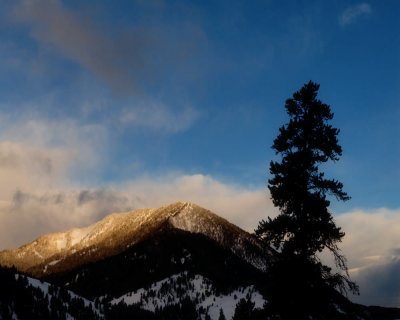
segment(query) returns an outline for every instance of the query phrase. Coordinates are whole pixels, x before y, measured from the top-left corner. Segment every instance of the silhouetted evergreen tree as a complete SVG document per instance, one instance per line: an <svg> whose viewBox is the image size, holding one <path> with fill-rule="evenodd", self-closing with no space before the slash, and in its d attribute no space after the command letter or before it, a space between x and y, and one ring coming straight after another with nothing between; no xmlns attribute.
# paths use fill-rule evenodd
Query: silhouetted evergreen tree
<svg viewBox="0 0 400 320"><path fill-rule="evenodd" d="M286 314L288 318L294 315L298 318L306 318L311 309L314 314L325 313L335 294L334 289L342 292L348 290L358 292L357 286L349 280L345 257L341 254L337 244L344 236L344 232L336 225L328 209L330 202L326 196L333 196L338 200L345 201L349 199L348 195L342 190L343 186L339 181L325 178L324 173L320 171L319 166L328 161L337 161L343 152L337 138L339 131L328 123L333 117L330 106L317 99L319 85L310 81L286 101L285 107L290 121L280 128L272 147L281 158L279 162L271 161L270 166L271 179L268 186L274 205L279 208L280 214L276 217L259 223L256 233L268 248L272 245L279 253L269 267L269 285L273 292L269 300L272 306ZM331 269L320 262L317 254L328 248L334 256L338 272L334 273Z"/></svg>
<svg viewBox="0 0 400 320"><path fill-rule="evenodd" d="M220 310L220 311L218 320L226 320L225 314L224 313L221 307Z"/></svg>
<svg viewBox="0 0 400 320"><path fill-rule="evenodd" d="M234 315L232 319L233 320L250 320L254 318L253 315L254 308L256 304L249 299L245 299L243 298L241 299L240 299L236 306Z"/></svg>

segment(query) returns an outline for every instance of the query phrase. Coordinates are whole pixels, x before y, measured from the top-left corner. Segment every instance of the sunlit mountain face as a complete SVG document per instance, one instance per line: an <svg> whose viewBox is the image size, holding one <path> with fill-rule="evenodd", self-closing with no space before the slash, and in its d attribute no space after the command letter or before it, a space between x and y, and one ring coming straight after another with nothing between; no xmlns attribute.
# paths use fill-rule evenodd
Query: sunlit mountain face
<svg viewBox="0 0 400 320"><path fill-rule="evenodd" d="M45 235L26 245L14 250L7 250L0 252L0 262L6 266L15 266L20 270L41 277L73 268L89 262L94 262L119 253L148 238L161 230L169 228L203 235L215 241L225 248L229 248L233 253L247 260L258 269L265 269L265 263L261 255L261 251L254 237L248 233L209 211L194 204L186 202L179 202L156 209L140 209L125 213L115 213L92 225L85 228L75 229L59 233ZM247 257L246 247L252 247L255 253Z"/></svg>
<svg viewBox="0 0 400 320"><path fill-rule="evenodd" d="M30 243L13 250L0 251L1 274L3 286L0 293L0 319L44 319L52 317L74 319L122 319L126 318L149 319L221 319L222 315L227 319L231 319L246 311L249 319L268 319L268 298L273 294L265 281L268 263L277 253L272 250L263 250L256 237L206 209L189 202L179 202L159 208L141 209L124 213L115 213L88 227L42 236ZM381 319L382 310L370 309L352 303L339 294L332 306L331 312L335 319ZM393 309L389 315L396 315L397 309ZM14 287L11 295L6 294ZM20 297L27 297L23 302ZM42 305L50 305L47 309Z"/></svg>

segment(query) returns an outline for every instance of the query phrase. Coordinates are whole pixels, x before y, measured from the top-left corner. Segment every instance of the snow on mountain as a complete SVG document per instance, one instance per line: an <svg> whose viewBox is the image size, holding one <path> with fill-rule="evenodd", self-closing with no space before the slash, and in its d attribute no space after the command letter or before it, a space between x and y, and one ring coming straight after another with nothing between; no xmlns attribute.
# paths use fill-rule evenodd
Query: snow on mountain
<svg viewBox="0 0 400 320"><path fill-rule="evenodd" d="M63 253L81 242L84 237L90 232L93 226L79 229L77 228L64 232L45 235L40 237L31 243L24 245L19 248L12 250L5 250L0 253L0 264L7 266L15 265L21 271L25 271L32 266L33 266L47 260L57 254Z"/></svg>
<svg viewBox="0 0 400 320"><path fill-rule="evenodd" d="M179 202L156 209L139 209L124 213L115 213L90 226L83 228L77 228L64 232L45 235L28 244L14 250L5 250L0 252L0 265L9 266L14 266L20 271L27 272L39 277L54 272L60 272L87 262L93 262L106 257L114 255L145 239L164 226L168 226L190 232L203 234L252 264L259 269L265 270L265 263L262 257L261 250L253 236L210 211L188 202Z"/></svg>
<svg viewBox="0 0 400 320"><path fill-rule="evenodd" d="M71 291L51 284L47 282L36 279L17 273L13 274L14 281L10 294L15 296L9 298L11 303L8 304L6 308L8 312L4 313L0 313L0 319L4 319L8 318L7 313L13 313L12 319L38 319L42 316L47 319L46 314L52 315L52 318L59 317L72 320L82 319L80 315L83 312L91 318L104 319L104 314L94 302L78 295ZM28 310L29 314L24 310L26 305L33 307L33 310ZM9 279L5 284L10 285ZM44 306L45 313L41 310ZM2 273L3 281L5 275ZM23 290L20 289L23 284ZM0 301L1 306L2 301Z"/></svg>
<svg viewBox="0 0 400 320"><path fill-rule="evenodd" d="M223 246L229 249L234 253L245 260L249 262L258 269L263 270L265 269L265 262L261 254L248 255L254 251L245 250L247 246L257 247L258 246L254 238L249 234L235 225L207 210L191 203L185 203L185 205L179 213L169 218L169 220L173 227L187 231L206 235L209 238L219 243Z"/></svg>
<svg viewBox="0 0 400 320"><path fill-rule="evenodd" d="M26 277L27 281L28 279L28 284L32 286L33 287L40 289L43 293L43 294L48 296L49 305L52 298L54 294L49 289L51 285L50 283L36 279L30 277ZM69 290L67 290L70 299L81 299L83 302L85 307L89 307L95 311L99 316L102 316L102 313L98 310L93 301L91 301L85 298L80 296ZM16 275L16 278L20 276L22 275Z"/></svg>
<svg viewBox="0 0 400 320"><path fill-rule="evenodd" d="M138 304L141 308L154 312L158 308L164 308L167 306L178 304L186 298L196 302L196 309L202 317L204 320L207 313L212 320L218 320L221 308L227 319L232 319L237 303L242 299L248 299L255 303L255 309L261 309L266 301L259 292L255 290L254 286L242 287L225 294L217 293L211 281L200 275L195 275L191 276L187 272L183 272L154 283L149 289L142 288L133 292L130 292L118 298L111 300L110 304L117 304L122 302L128 305Z"/></svg>

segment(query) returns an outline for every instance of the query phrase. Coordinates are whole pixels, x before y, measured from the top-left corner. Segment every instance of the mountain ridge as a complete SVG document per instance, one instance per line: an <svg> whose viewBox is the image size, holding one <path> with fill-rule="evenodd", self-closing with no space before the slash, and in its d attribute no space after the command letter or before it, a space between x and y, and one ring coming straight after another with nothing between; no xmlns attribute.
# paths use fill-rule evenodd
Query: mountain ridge
<svg viewBox="0 0 400 320"><path fill-rule="evenodd" d="M149 237L164 225L168 225L173 228L205 235L252 264L259 269L265 269L265 265L260 248L254 236L250 234L210 211L190 202L179 201L159 208L144 208L122 213L112 213L101 220L89 226L82 228L75 228L65 231L44 235L27 244L15 249L0 251L0 265L10 267L14 266L20 271L39 277L77 267L83 264L97 261L118 254L133 245ZM252 256L248 256L247 247L253 247Z"/></svg>

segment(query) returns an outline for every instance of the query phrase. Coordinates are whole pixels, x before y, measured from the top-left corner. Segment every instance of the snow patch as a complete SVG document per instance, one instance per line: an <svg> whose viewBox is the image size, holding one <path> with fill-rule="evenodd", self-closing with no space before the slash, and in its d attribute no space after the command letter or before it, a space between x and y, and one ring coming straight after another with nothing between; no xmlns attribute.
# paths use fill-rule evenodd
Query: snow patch
<svg viewBox="0 0 400 320"><path fill-rule="evenodd" d="M25 277L27 280L29 285L36 288L40 289L43 293L44 295L48 295L49 299L49 303L53 294L49 294L49 287L52 285L48 283L40 280L29 277ZM67 290L68 293L71 299L81 299L86 307L92 308L99 316L103 316L102 315L95 305L94 302L80 296L69 290ZM16 278L17 279L19 278L17 277L21 277L17 273ZM73 318L71 317L71 319L75 319Z"/></svg>
<svg viewBox="0 0 400 320"><path fill-rule="evenodd" d="M111 300L110 304L114 305L123 302L128 305L139 304L142 308L153 312L158 308L164 308L165 306L177 304L185 298L190 298L192 301L196 301L196 310L202 309L206 310L212 320L218 320L220 309L222 309L227 319L232 319L237 303L242 299L249 299L255 303L255 308L261 309L266 301L259 292L255 290L254 286L241 287L225 295L221 294L217 295L211 281L200 275L189 276L187 272L183 272L172 276L155 283L148 289L142 288Z"/></svg>
<svg viewBox="0 0 400 320"><path fill-rule="evenodd" d="M43 256L35 249L33 249L33 253L38 257L41 259L43 259Z"/></svg>
<svg viewBox="0 0 400 320"><path fill-rule="evenodd" d="M48 294L49 290L49 288L50 284L46 282L43 282L39 280L33 278L27 277L26 278L27 280L29 285L33 286L31 287L39 288L45 295Z"/></svg>
<svg viewBox="0 0 400 320"><path fill-rule="evenodd" d="M92 229L92 227L88 226L90 227L83 228L77 229L79 228L74 229L69 232L70 240L70 245L73 246L81 242L89 233Z"/></svg>
<svg viewBox="0 0 400 320"><path fill-rule="evenodd" d="M47 264L51 266L52 266L56 264L60 261L61 261L60 258L59 260L55 260L50 262L50 263Z"/></svg>
<svg viewBox="0 0 400 320"><path fill-rule="evenodd" d="M61 238L55 240L56 245L57 249L58 250L60 251L64 249L67 245L67 238L66 240L65 235L61 235Z"/></svg>

